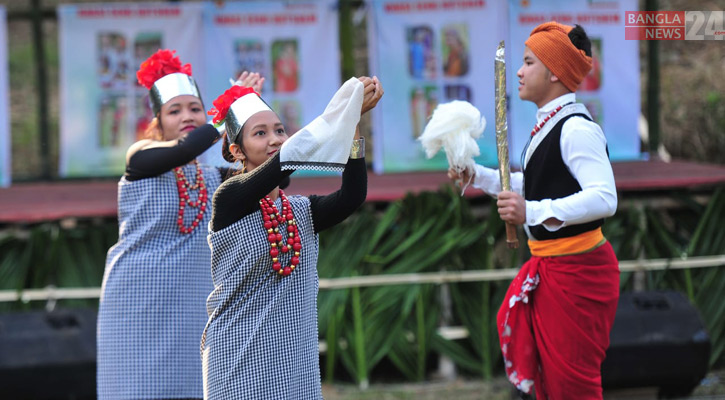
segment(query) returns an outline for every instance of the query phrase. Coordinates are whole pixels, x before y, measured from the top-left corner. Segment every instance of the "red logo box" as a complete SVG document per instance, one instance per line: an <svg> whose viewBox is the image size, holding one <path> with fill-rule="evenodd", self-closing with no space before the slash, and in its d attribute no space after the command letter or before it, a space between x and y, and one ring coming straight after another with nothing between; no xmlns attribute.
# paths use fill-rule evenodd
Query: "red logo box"
<svg viewBox="0 0 725 400"><path fill-rule="evenodd" d="M685 40L685 11L625 11L625 40Z"/></svg>

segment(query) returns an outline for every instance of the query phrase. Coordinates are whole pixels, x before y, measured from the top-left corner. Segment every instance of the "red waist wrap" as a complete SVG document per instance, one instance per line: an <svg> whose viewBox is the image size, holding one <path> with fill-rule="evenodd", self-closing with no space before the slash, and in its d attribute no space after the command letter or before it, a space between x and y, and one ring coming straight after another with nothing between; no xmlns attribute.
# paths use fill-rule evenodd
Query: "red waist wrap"
<svg viewBox="0 0 725 400"><path fill-rule="evenodd" d="M593 250L582 254L550 257L533 257L525 263L511 284L497 316L497 324L507 377L520 390L528 394L535 387L537 399L560 400L574 399L579 400L602 399L601 378L600 368L609 344L609 335L615 316L619 294L619 275L618 262L610 244L607 242Z"/></svg>

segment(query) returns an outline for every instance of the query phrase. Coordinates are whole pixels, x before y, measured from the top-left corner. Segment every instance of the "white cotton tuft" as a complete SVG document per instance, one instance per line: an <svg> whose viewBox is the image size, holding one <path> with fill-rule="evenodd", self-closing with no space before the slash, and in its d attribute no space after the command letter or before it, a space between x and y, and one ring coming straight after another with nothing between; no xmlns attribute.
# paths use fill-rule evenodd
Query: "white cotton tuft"
<svg viewBox="0 0 725 400"><path fill-rule="evenodd" d="M466 170L472 171L475 165L474 157L480 155L480 150L476 140L481 137L487 122L478 109L466 101L455 100L451 102L437 105L423 132L419 138L428 158L432 158L442 147L446 154L449 166L459 172Z"/></svg>

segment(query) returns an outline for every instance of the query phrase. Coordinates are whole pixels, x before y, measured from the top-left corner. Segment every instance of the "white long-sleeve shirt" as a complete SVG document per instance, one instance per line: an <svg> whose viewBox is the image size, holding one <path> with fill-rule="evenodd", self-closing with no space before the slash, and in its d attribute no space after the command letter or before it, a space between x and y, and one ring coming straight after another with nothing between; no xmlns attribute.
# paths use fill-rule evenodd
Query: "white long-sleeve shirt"
<svg viewBox="0 0 725 400"><path fill-rule="evenodd" d="M556 231L565 226L584 223L613 215L617 207L617 196L612 168L606 150L606 139L598 124L578 116L569 119L563 124L560 143L563 162L582 188L580 192L558 199L545 199L538 201L526 200L526 222L524 226L529 238L534 239L527 227L542 224L548 231ZM528 164L530 158L538 146L560 119L573 113L589 114L581 103L563 109L542 128L532 139L525 156L525 164ZM473 186L495 197L501 190L499 171L476 164ZM537 123L539 123L559 105L575 102L575 93L569 93L552 100L537 111ZM524 196L523 172L511 173L512 190ZM544 221L552 217L563 222L560 224L544 224Z"/></svg>

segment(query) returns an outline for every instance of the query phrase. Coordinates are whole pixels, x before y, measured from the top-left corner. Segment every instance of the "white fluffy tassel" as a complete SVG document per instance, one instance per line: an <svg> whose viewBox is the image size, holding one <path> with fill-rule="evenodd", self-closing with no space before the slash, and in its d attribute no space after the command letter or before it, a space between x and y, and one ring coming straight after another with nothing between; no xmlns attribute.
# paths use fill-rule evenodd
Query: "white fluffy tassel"
<svg viewBox="0 0 725 400"><path fill-rule="evenodd" d="M478 109L468 102L456 100L451 102L437 105L428 123L419 139L426 152L426 156L431 159L442 147L445 151L449 166L459 173L465 170L472 172L475 165L474 157L480 155L480 150L476 140L481 137L487 122Z"/></svg>

